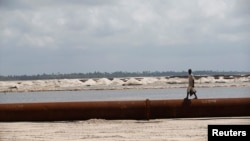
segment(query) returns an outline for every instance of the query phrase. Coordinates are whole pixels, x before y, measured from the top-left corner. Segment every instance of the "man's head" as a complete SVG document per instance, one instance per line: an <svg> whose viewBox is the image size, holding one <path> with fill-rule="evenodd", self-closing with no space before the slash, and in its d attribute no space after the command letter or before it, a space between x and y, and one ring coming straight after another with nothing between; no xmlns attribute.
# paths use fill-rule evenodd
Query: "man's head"
<svg viewBox="0 0 250 141"><path fill-rule="evenodd" d="M191 74L192 72L191 68L190 70L189 68L188 73Z"/></svg>

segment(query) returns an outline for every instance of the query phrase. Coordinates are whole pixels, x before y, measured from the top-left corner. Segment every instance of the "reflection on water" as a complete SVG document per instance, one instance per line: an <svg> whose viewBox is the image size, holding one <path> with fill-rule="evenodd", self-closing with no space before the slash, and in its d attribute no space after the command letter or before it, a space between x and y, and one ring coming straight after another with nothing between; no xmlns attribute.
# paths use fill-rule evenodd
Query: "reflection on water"
<svg viewBox="0 0 250 141"><path fill-rule="evenodd" d="M135 90L137 89L123 90L99 90L77 91L64 91L42 92L34 92L12 93L0 93L0 103L13 103L34 102L59 102L82 101L93 101L128 100L142 100L149 99L153 100L162 99L182 99L186 97L186 88L178 88L176 89L143 89ZM250 87L235 88L231 88L219 87L217 88L197 88L197 94L198 98L233 98L246 97L250 97Z"/></svg>

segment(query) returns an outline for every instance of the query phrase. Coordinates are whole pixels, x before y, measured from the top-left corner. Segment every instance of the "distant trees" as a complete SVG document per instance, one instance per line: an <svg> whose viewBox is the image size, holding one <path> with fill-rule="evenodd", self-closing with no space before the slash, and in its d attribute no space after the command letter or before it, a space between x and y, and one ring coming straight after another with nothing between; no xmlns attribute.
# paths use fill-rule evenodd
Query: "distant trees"
<svg viewBox="0 0 250 141"><path fill-rule="evenodd" d="M46 74L28 75L17 75L1 76L0 74L0 81L17 80L34 80L53 79L67 79L86 78L106 78L125 77L151 77L170 76L186 76L188 72L184 71L179 72L171 71L166 71L162 72L156 71L152 72L148 71L138 72L126 72L118 71L116 72L111 72L113 73L105 72L97 72L81 73L77 73L63 74L59 73L55 74L54 73L50 74ZM194 75L219 75L250 75L250 72L243 72L231 71L227 72L215 71L193 71Z"/></svg>

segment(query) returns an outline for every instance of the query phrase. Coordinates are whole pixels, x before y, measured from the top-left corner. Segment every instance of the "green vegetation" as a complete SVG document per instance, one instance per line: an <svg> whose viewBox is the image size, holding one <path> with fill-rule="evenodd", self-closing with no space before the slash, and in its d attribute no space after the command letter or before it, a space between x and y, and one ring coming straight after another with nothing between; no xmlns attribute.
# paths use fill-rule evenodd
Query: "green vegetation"
<svg viewBox="0 0 250 141"><path fill-rule="evenodd" d="M50 74L46 74L28 75L17 75L1 76L0 74L0 81L19 80L34 80L53 79L67 79L86 78L106 78L125 77L151 77L170 76L187 76L187 72L183 71L182 72L168 71L161 72L157 71L153 72L148 71L138 72L126 72L118 71L116 72L109 73L107 72L100 72L84 73L80 73L60 74L61 73L53 74L55 73ZM250 75L250 72L242 72L232 71L228 72L216 71L193 71L194 75L198 76L200 75L204 76L208 75L210 76L223 75Z"/></svg>

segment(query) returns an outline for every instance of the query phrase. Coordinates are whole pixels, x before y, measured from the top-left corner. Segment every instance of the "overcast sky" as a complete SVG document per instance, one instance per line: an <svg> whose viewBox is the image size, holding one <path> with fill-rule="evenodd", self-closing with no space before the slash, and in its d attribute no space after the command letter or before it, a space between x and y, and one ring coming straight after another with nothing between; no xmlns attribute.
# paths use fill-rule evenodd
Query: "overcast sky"
<svg viewBox="0 0 250 141"><path fill-rule="evenodd" d="M27 75L47 73L82 73L98 71L105 72L126 71L130 72L153 71L185 71L191 68L195 70L234 71L250 71L250 1L246 0L0 0L0 75Z"/></svg>

